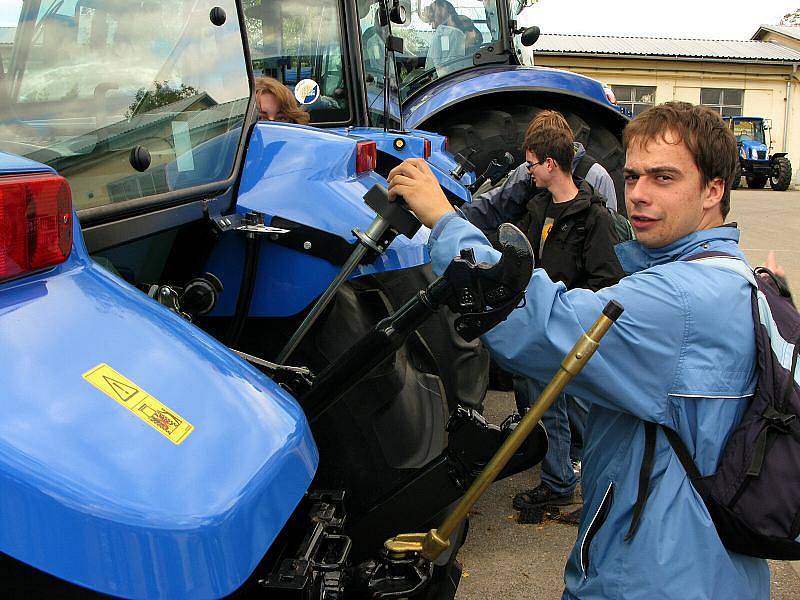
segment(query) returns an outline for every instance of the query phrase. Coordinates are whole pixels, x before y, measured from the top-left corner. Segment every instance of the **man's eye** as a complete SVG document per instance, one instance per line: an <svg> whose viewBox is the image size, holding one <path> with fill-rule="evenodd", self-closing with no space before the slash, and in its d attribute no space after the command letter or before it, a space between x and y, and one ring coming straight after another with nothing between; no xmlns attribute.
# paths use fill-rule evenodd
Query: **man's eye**
<svg viewBox="0 0 800 600"><path fill-rule="evenodd" d="M624 176L624 181L627 183L631 183L637 180L639 178L635 175L631 174L627 174L625 175Z"/></svg>
<svg viewBox="0 0 800 600"><path fill-rule="evenodd" d="M665 181L671 181L672 179L673 178L669 175L657 175L656 178L660 181L664 182Z"/></svg>

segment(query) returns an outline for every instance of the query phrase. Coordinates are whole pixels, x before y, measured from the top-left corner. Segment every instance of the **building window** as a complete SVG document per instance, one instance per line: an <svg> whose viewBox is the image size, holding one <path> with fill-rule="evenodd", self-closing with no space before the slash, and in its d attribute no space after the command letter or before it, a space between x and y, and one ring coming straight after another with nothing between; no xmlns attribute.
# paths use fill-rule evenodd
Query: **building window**
<svg viewBox="0 0 800 600"><path fill-rule="evenodd" d="M731 116L742 116L742 109L743 91L736 89L701 88L701 104L712 108L718 112L724 117Z"/></svg>
<svg viewBox="0 0 800 600"><path fill-rule="evenodd" d="M611 85L618 104L627 109L635 116L647 109L655 105L655 97L656 87L652 86L641 86Z"/></svg>

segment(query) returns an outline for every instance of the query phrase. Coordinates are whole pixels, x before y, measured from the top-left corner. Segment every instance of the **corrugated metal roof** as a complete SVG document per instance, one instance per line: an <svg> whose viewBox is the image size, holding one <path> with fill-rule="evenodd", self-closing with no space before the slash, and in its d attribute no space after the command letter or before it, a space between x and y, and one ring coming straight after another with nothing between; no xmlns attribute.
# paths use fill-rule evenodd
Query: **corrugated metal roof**
<svg viewBox="0 0 800 600"><path fill-rule="evenodd" d="M751 39L759 39L759 33L763 30L769 31L787 36L800 41L800 27L794 26L768 25L761 25L758 30Z"/></svg>
<svg viewBox="0 0 800 600"><path fill-rule="evenodd" d="M551 53L597 54L630 56L654 56L663 57L736 60L749 61L800 62L800 52L775 43L749 40L717 40L606 36L563 34L542 34L532 50L534 54Z"/></svg>
<svg viewBox="0 0 800 600"><path fill-rule="evenodd" d="M0 43L7 44L13 43L16 30L16 27L0 27Z"/></svg>

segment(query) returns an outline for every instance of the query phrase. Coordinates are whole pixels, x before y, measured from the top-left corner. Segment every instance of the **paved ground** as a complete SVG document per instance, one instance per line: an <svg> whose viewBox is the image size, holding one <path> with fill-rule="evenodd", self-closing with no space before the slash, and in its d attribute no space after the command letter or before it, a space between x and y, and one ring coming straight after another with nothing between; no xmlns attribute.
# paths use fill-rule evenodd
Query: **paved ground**
<svg viewBox="0 0 800 600"><path fill-rule="evenodd" d="M519 525L514 520L515 513L511 508L511 499L514 493L535 483L533 474L523 474L494 484L478 504L471 519L471 529L467 544L460 554L464 567L464 574L456 600L528 599L545 600L560 598L563 585L563 565L577 534L577 528L552 522L542 525ZM737 220L742 231L742 246L753 264L761 264L770 248L776 250L779 262L785 266L796 293L800 292L800 192L781 192L741 190L733 193L731 220ZM797 563L773 562L771 566L773 576L772 600L800 600L800 567ZM487 402L487 418L498 423L513 409L513 399L509 393L491 392Z"/></svg>

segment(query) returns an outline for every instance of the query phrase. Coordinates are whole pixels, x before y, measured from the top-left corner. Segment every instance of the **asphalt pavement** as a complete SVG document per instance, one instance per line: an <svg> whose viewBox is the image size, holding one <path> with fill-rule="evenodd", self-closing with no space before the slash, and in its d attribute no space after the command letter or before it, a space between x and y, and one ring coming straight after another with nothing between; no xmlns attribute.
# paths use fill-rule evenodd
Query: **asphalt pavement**
<svg viewBox="0 0 800 600"><path fill-rule="evenodd" d="M468 541L459 555L465 571L455 599L460 600L528 599L541 600L560 599L563 587L563 566L577 535L577 527L551 521L534 525L515 523L516 512L510 507L513 495L538 483L538 473L524 473L493 484L473 510ZM733 192L730 221L736 221L742 231L741 246L753 265L763 264L769 250L776 250L778 262L786 268L790 286L800 295L800 192L792 191L783 192L747 190ZM800 600L800 564L771 561L772 583L772 600ZM512 393L490 392L486 405L486 416L491 422L500 423L514 408Z"/></svg>

